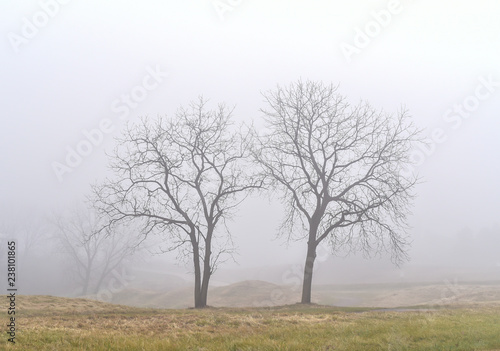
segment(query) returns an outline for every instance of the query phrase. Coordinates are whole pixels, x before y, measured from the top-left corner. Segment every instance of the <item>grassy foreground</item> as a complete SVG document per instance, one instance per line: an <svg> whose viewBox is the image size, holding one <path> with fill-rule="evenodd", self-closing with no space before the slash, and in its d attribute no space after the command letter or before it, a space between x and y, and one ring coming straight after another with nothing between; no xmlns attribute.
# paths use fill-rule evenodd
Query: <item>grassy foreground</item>
<svg viewBox="0 0 500 351"><path fill-rule="evenodd" d="M16 325L16 345L7 342L8 335L3 331L0 343L0 349L15 350L201 350L295 350L299 351L316 350L500 350L500 305L480 305L429 310L393 311L296 305L277 308L210 308L202 310L166 310L142 309L108 304L82 299L69 299L44 296L19 296L17 300ZM5 312L2 321L7 321L7 305L5 295L1 305Z"/></svg>

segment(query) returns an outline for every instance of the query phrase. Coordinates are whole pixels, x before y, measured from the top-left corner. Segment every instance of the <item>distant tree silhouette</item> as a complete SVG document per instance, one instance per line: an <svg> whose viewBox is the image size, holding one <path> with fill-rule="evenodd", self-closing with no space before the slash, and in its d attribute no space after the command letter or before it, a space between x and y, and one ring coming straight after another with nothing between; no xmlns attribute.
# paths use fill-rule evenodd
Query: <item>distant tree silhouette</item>
<svg viewBox="0 0 500 351"><path fill-rule="evenodd" d="M70 259L67 263L81 286L81 296L90 293L98 293L103 284L110 275L114 269L116 269L132 256L136 252L138 244L137 236L129 228L121 227L115 227L108 230L100 230L103 226L93 210L81 207L73 210L65 215L55 215L52 221L55 227L55 237L58 241L63 254Z"/></svg>

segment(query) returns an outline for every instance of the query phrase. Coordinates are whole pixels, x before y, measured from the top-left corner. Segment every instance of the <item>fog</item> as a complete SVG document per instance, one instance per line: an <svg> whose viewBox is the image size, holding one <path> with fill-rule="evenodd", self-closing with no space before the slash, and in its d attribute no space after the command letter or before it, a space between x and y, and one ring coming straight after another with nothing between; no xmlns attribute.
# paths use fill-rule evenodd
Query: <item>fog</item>
<svg viewBox="0 0 500 351"><path fill-rule="evenodd" d="M0 5L2 119L0 173L2 257L7 253L6 240L18 240L19 288L26 294L78 295L79 284L70 279L69 260L57 241L51 218L83 203L90 192L90 185L103 180L109 174L107 156L126 123L135 123L140 117L172 116L178 108L203 95L214 107L219 101L235 107L233 115L237 121L262 125L263 92L299 79L319 80L339 86L338 91L351 102L367 101L376 108L392 114L405 106L428 142L412 153L421 180L410 219L410 260L396 267L387 254L364 257L362 253L332 255L327 246L320 248L313 284L340 284L465 281L499 281L500 210L500 138L500 80L499 3L495 1L344 1L239 1L219 0L122 2L44 0L40 1L4 2ZM236 216L228 224L237 253L218 268L211 281L214 287L247 280L260 280L287 285L302 273L306 250L305 240L288 242L276 234L284 213L278 197L253 194L242 203ZM178 252L156 254L162 238L154 237L145 241L146 248L124 265L135 283L149 285L165 278L165 289L191 283L191 261L178 261ZM102 134L79 156L73 153L98 128ZM6 267L0 267L2 281L6 281Z"/></svg>

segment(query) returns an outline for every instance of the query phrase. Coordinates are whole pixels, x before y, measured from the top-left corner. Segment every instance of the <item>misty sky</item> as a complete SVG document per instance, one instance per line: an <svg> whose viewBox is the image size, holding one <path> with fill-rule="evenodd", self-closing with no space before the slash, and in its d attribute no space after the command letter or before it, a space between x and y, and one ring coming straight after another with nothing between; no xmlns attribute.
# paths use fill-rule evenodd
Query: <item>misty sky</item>
<svg viewBox="0 0 500 351"><path fill-rule="evenodd" d="M500 205L500 138L500 2L496 1L296 1L231 0L153 1L42 0L38 1L2 1L0 5L0 53L2 126L0 130L1 165L0 186L2 213L12 219L64 208L81 200L89 191L89 184L105 177L107 160L104 154L127 121L132 122L141 116L173 115L177 108L202 95L214 103L223 102L234 107L235 120L259 123L264 102L260 93L302 78L339 84L339 92L355 104L364 99L378 109L394 113L404 105L427 137L434 137L426 152L414 153L420 164L416 169L423 179L411 218L415 260L422 260L427 249L433 246L437 237L449 237L467 227L475 232L498 223ZM272 242L281 211L279 205L260 198L251 198L243 206L231 226L240 255L236 257L242 266L277 262L275 248L283 261L302 260L306 243L292 244L288 250L279 239ZM96 128L101 128L102 138L96 136L90 151L81 145ZM86 155L67 166L68 155L80 145ZM55 162L70 168L62 175L54 171ZM258 253L264 242L269 247Z"/></svg>

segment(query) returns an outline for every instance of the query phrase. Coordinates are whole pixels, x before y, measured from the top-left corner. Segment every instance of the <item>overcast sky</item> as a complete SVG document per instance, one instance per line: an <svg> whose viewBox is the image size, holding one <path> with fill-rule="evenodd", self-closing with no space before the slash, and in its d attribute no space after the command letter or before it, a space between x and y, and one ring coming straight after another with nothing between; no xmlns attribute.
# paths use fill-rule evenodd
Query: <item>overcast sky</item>
<svg viewBox="0 0 500 351"><path fill-rule="evenodd" d="M339 92L355 104L362 99L387 112L394 112L405 105L418 126L434 139L425 155L421 150L414 154L420 164L416 169L423 178L411 219L416 250L431 246L436 236L451 236L464 227L480 230L497 222L500 206L500 138L500 1L468 1L335 1L193 0L189 1L59 0L36 1L2 1L0 5L0 79L2 119L0 131L0 188L2 213L27 213L49 211L82 199L89 189L89 184L104 177L106 164L105 150L109 150L125 121L133 121L140 116L172 115L178 107L203 94L214 103L221 102L236 106L234 117L241 121L260 120L263 103L261 92L301 78L339 84ZM257 198L245 203L234 223L235 241L240 248L239 262L243 265L253 264L259 245L253 243L272 240L279 219L280 207ZM287 251L278 239L259 258L259 264L276 260L271 251L277 247L286 260L305 253L305 243L294 245ZM89 151L86 140L93 137L94 144ZM71 156L79 147L84 156Z"/></svg>

